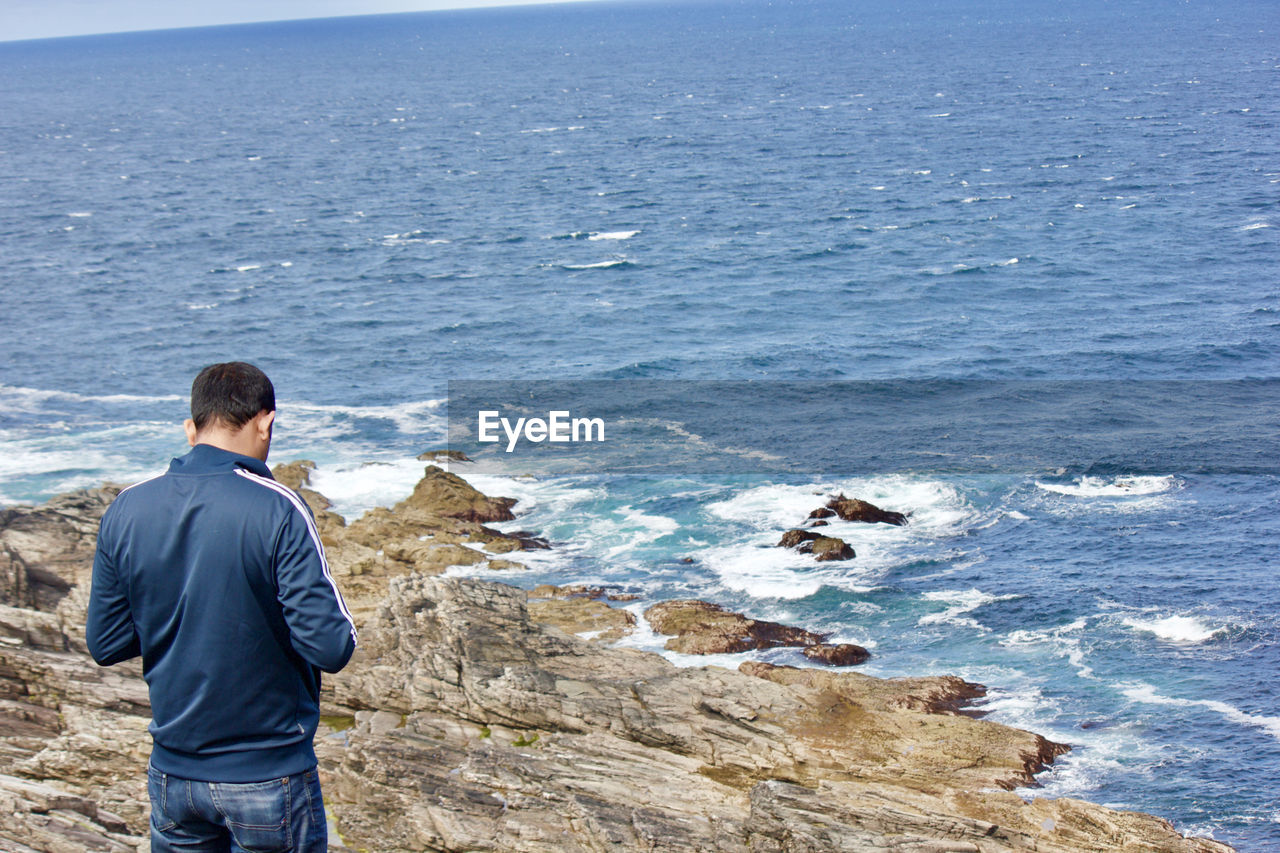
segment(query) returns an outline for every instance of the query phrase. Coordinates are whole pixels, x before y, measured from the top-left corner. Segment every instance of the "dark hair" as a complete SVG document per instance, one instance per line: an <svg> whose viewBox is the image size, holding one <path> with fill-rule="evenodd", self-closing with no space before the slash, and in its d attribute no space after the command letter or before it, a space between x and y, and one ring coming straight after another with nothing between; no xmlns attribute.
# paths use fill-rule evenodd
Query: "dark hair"
<svg viewBox="0 0 1280 853"><path fill-rule="evenodd" d="M211 420L216 419L237 430L261 412L275 410L274 388L266 375L256 367L244 362L228 362L206 366L193 381L191 392L191 414L197 430L203 429Z"/></svg>

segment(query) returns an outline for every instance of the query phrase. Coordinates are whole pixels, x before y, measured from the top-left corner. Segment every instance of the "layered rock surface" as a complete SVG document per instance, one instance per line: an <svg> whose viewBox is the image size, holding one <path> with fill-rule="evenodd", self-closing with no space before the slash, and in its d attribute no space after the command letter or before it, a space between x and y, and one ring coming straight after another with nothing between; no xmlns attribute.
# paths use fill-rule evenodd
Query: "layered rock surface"
<svg viewBox="0 0 1280 853"><path fill-rule="evenodd" d="M544 587L532 595L502 584L437 576L447 564L486 565L537 544L484 526L491 513L511 512L511 501L487 499L455 477L430 470L413 496L390 510L376 510L350 524L323 514L321 527L335 575L357 616L362 638L356 656L343 672L325 682L325 724L317 740L328 806L347 847L372 851L531 851L662 850L773 851L1228 850L1212 841L1182 838L1159 818L1066 799L1025 801L1011 791L1066 748L1038 736L956 713L982 689L956 678L878 679L852 672L746 663L739 670L676 667L659 655L608 646L603 633L630 630L635 617L589 592ZM56 499L43 507L0 512L0 804L0 850L121 851L146 849L147 696L137 661L102 670L85 653L82 623L96 524L114 491L91 490ZM324 499L310 488L306 465L284 471L315 507Z"/></svg>

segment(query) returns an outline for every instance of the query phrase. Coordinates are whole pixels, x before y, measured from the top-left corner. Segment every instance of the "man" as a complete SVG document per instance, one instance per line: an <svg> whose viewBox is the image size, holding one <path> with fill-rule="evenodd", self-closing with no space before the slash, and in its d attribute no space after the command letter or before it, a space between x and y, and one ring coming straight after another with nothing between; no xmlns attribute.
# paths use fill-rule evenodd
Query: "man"
<svg viewBox="0 0 1280 853"><path fill-rule="evenodd" d="M274 390L268 378L252 364L235 362L206 366L191 386L191 416L184 425L192 451L172 461L167 473L124 489L103 516L93 570L87 625L88 647L98 664L109 665L141 655L151 700L153 749L148 769L153 851L293 851L319 853L327 849L327 831L312 742L318 722L320 671L337 672L348 662L356 643L355 625L330 574L311 512L296 493L275 481L266 465L275 414Z"/></svg>

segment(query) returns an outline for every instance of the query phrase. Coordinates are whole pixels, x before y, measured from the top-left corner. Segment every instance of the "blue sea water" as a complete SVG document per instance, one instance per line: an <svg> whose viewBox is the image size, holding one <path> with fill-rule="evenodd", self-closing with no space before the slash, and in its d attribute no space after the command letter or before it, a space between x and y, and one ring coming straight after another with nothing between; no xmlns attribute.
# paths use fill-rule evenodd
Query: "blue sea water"
<svg viewBox="0 0 1280 853"><path fill-rule="evenodd" d="M38 501L72 487L147 476L180 451L186 387L200 365L233 357L257 362L274 378L282 401L273 461L305 456L321 462L318 484L348 515L401 498L421 473L415 454L446 439L449 381L510 379L819 381L939 379L1218 382L1276 377L1280 352L1280 7L1264 2L865 2L702 2L602 3L324 20L0 44L0 504ZM521 498L521 526L557 540L516 582L602 580L657 598L694 595L868 645L874 674L955 673L989 685L989 714L1075 746L1027 795L1074 796L1151 812L1249 851L1280 849L1280 584L1275 583L1280 477L1262 465L1087 469L1066 458L986 471L924 464L816 472L589 473L534 476L497 456L458 471L488 490ZM906 528L831 526L858 551L853 562L817 564L771 545L835 490L913 514ZM1212 394L1168 400L1193 423ZM624 642L656 650L662 641L644 631Z"/></svg>

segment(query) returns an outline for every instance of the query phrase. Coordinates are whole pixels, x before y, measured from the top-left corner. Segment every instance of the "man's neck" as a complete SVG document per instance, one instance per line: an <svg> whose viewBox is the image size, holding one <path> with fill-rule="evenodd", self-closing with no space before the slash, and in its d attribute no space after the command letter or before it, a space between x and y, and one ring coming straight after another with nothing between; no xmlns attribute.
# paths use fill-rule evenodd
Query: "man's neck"
<svg viewBox="0 0 1280 853"><path fill-rule="evenodd" d="M268 455L271 438L271 426L274 419L274 412L264 412L238 427L232 427L219 420L206 423L202 429L196 430L193 423L189 420L185 424L189 442L193 446L201 443L234 453L258 459L265 463Z"/></svg>

